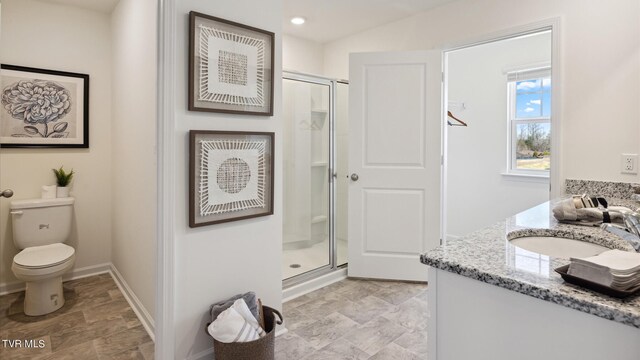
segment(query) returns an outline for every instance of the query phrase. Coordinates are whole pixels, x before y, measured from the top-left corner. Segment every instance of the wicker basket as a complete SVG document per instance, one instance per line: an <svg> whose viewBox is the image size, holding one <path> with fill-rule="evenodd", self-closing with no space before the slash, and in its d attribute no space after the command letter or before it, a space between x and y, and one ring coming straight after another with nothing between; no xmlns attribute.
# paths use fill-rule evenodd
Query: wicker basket
<svg viewBox="0 0 640 360"><path fill-rule="evenodd" d="M266 335L257 340L246 342L223 343L213 339L214 343L214 352L216 360L274 360L275 332L275 324L282 325L283 318L280 312L267 306L262 306L265 324L264 328ZM276 320L276 314L279 319Z"/></svg>

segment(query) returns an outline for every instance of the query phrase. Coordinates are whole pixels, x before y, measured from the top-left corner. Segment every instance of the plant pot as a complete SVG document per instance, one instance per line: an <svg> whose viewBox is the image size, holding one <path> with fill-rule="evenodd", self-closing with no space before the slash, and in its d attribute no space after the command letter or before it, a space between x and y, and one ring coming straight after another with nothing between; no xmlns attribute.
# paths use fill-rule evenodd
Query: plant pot
<svg viewBox="0 0 640 360"><path fill-rule="evenodd" d="M60 187L58 186L56 190L56 197L59 198L64 198L69 197L69 193L70 189L69 187Z"/></svg>

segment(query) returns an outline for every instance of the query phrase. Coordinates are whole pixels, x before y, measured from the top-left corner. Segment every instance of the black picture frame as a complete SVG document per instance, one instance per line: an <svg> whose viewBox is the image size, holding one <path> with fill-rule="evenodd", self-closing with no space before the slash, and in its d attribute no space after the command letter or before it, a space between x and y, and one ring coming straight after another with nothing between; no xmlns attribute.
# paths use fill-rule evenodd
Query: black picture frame
<svg viewBox="0 0 640 360"><path fill-rule="evenodd" d="M274 132L255 132L192 130L189 133L189 227L193 228L215 224L270 215L274 213Z"/></svg>
<svg viewBox="0 0 640 360"><path fill-rule="evenodd" d="M188 110L197 111L252 115L273 116L274 88L274 33L264 30L197 12L191 11L189 15L189 39Z"/></svg>
<svg viewBox="0 0 640 360"><path fill-rule="evenodd" d="M85 74L5 64L1 64L0 71L0 147L7 148L89 148L89 75Z"/></svg>

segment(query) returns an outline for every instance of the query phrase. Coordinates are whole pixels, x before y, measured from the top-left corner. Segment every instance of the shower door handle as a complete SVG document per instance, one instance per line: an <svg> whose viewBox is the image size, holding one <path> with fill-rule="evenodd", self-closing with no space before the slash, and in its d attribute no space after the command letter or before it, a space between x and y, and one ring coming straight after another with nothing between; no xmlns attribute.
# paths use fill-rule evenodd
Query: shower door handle
<svg viewBox="0 0 640 360"><path fill-rule="evenodd" d="M332 170L333 169L328 169L328 182L331 183L332 183L335 178L337 178L337 173Z"/></svg>
<svg viewBox="0 0 640 360"><path fill-rule="evenodd" d="M354 173L352 173L350 177L351 180L355 182L356 180L357 182L359 178L358 174Z"/></svg>
<svg viewBox="0 0 640 360"><path fill-rule="evenodd" d="M333 170L330 174L330 182L333 182L336 178L337 180L338 175L337 172L333 172Z"/></svg>

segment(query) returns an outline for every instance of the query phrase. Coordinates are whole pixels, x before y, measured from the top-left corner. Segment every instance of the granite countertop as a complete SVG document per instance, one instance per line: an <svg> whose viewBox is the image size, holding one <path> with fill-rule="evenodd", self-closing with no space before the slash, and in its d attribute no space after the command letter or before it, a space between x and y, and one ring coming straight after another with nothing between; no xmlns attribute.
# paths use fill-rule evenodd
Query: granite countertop
<svg viewBox="0 0 640 360"><path fill-rule="evenodd" d="M459 239L446 241L447 243L421 256L421 262L432 267L454 273L584 312L640 329L640 293L624 299L618 299L567 283L553 269L568 264L570 260L536 254L512 245L509 239L527 236L558 236L591 242L607 247L630 251L634 251L630 245L614 235L596 227L561 224L553 217L551 210L558 200L545 203L520 213L492 226L472 233ZM609 204L626 206L635 210L639 206L638 202L609 198Z"/></svg>

